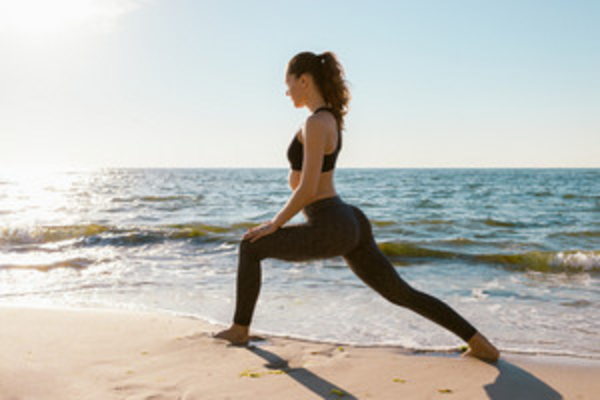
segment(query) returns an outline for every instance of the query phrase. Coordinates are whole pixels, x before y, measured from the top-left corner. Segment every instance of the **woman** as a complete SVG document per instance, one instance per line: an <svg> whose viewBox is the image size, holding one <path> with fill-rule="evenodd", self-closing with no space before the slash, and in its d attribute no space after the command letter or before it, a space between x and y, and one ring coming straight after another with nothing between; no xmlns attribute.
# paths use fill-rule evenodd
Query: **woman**
<svg viewBox="0 0 600 400"><path fill-rule="evenodd" d="M354 273L368 285L392 303L408 308L437 323L459 336L470 346L467 354L488 361L496 361L499 356L498 350L468 322L447 305L436 298L415 290L403 280L375 243L369 221L360 209L342 202L334 187L334 172L336 160L342 146L341 134L350 97L342 68L334 54L329 51L319 55L308 52L298 54L289 61L286 73L287 93L296 108L306 107L311 113L304 125L294 137L287 153L291 167L289 184L293 192L285 205L273 219L249 230L244 234L239 251L236 309L232 326L215 336L235 344L246 344L249 337L249 328L261 285L261 259L272 258L293 261L299 261L342 256ZM300 224L284 225L300 211L304 213L307 222Z"/></svg>

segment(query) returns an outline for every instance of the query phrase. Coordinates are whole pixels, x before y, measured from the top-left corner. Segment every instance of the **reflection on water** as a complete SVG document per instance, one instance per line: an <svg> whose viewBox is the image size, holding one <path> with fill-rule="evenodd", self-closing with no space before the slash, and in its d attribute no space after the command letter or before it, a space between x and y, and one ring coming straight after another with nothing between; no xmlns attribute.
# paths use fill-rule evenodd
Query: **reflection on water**
<svg viewBox="0 0 600 400"><path fill-rule="evenodd" d="M340 170L336 171L337 187L343 199L362 208L372 221L379 246L396 265L400 274L415 287L445 299L506 350L600 357L596 334L600 329L600 245L600 170ZM0 173L0 303L84 305L168 310L228 323L232 312L239 237L249 227L273 216L288 198L287 170L222 169L114 169L93 171ZM370 291L349 271L341 258L304 263L264 261L264 287L256 314L256 327L263 331L313 339L370 344L394 344L412 348L449 348L461 342L411 312L395 308Z"/></svg>

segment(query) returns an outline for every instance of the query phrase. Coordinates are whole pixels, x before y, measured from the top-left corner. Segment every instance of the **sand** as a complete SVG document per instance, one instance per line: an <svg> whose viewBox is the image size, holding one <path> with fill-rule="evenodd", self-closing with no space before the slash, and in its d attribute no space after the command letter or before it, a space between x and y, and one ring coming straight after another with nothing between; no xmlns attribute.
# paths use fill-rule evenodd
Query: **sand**
<svg viewBox="0 0 600 400"><path fill-rule="evenodd" d="M233 347L210 336L221 328L199 320L156 313L87 309L68 309L0 307L0 400L28 399L70 400L153 399L392 399L597 399L600 392L600 360L588 360L507 354L495 365L453 354L411 354L396 348L364 348L269 337L251 347Z"/></svg>

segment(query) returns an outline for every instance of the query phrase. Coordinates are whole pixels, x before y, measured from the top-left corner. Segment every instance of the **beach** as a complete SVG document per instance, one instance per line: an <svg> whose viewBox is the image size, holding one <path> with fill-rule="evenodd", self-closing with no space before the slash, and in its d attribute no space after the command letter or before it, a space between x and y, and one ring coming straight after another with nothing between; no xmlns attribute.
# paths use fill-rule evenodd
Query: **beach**
<svg viewBox="0 0 600 400"><path fill-rule="evenodd" d="M0 307L0 336L2 340L0 351L0 400L35 399L64 400L169 399L399 399L595 399L600 391L600 361L546 356L504 355L495 366L475 359L461 357L456 353L412 353L395 347L359 347L333 343L319 343L275 337L264 337L247 347L234 347L211 337L219 327L193 318L179 317L164 313L85 309Z"/></svg>
<svg viewBox="0 0 600 400"><path fill-rule="evenodd" d="M0 400L393 399L600 400L600 120L598 112L599 2L439 2L232 2L128 0L0 0L0 116Z"/></svg>
<svg viewBox="0 0 600 400"><path fill-rule="evenodd" d="M402 278L413 287L441 299L455 309L503 351L600 359L598 305L600 301L600 259L598 213L600 209L600 170L342 169L336 172L337 191L345 202L360 208L370 220L377 243ZM228 324L234 311L238 245L246 229L274 216L288 199L287 169L108 169L27 174L0 174L0 305L102 308L174 313L220 324ZM447 351L461 346L461 340L413 312L391 304L365 285L348 267L342 257L297 263L271 259L263 261L263 287L252 326L262 333L330 343L341 342L363 346L392 346L414 351ZM301 212L290 223L303 222Z"/></svg>
<svg viewBox="0 0 600 400"><path fill-rule="evenodd" d="M599 170L392 170L342 169L337 172L337 190L343 200L362 209L369 218L379 247L407 283L448 303L502 350L503 358L496 366L460 357L461 340L420 315L387 302L355 276L341 257L299 263L268 259L263 262L263 286L251 328L266 340L253 342L250 348L231 347L211 337L230 322L234 311L239 241L245 230L273 216L289 197L285 169L111 169L0 175L0 400L29 399L341 399L591 399L597 397L600 350L598 344L600 291ZM292 223L304 220L299 214Z"/></svg>

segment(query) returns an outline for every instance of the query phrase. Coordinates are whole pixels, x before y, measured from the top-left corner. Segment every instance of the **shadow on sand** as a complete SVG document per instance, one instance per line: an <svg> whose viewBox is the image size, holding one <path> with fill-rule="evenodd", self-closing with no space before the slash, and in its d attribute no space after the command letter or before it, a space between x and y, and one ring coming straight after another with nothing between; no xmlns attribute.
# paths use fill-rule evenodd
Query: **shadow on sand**
<svg viewBox="0 0 600 400"><path fill-rule="evenodd" d="M562 400L563 396L547 384L525 370L501 358L495 366L500 373L494 382L483 386L490 400ZM340 387L322 378L305 368L293 368L289 366L287 361L276 354L256 346L249 346L248 350L266 361L265 368L274 369L285 371L288 376L304 387L323 399L336 399L343 398L349 400L356 400L357 397Z"/></svg>
<svg viewBox="0 0 600 400"><path fill-rule="evenodd" d="M289 366L287 361L275 354L259 347L252 346L247 349L268 362L264 366L270 369L276 369L285 371L288 376L307 389L324 399L338 399L342 398L346 400L357 400L357 397L347 391L313 373L305 368L293 368Z"/></svg>
<svg viewBox="0 0 600 400"><path fill-rule="evenodd" d="M564 397L551 387L530 373L515 365L505 360L500 359L495 366L500 373L494 382L483 387L490 399L495 400L560 400Z"/></svg>

